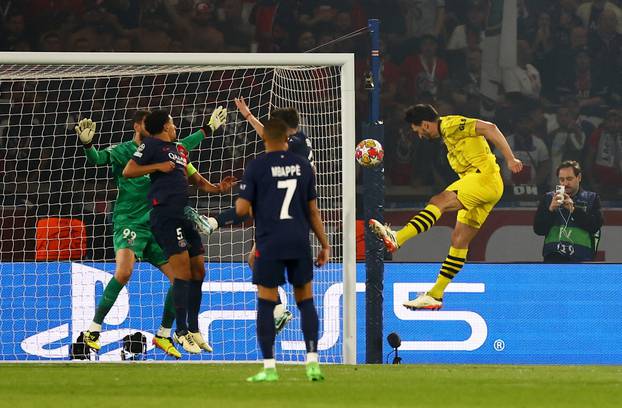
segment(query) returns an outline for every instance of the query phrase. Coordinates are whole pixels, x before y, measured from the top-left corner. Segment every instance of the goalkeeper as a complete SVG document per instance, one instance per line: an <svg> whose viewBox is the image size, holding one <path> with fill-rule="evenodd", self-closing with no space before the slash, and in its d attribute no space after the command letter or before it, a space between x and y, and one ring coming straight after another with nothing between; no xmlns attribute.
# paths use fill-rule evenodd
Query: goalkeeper
<svg viewBox="0 0 622 408"><path fill-rule="evenodd" d="M270 118L279 118L287 125L287 136L288 150L309 161L314 172L316 172L316 168L310 139L299 127L300 120L298 111L294 108L279 108L270 112ZM193 221L200 232L208 236L219 228L226 225L234 225L243 223L248 217L239 217L233 207L218 214L214 217L201 216L194 208L186 207L186 216ZM263 137L264 127L261 121L253 115L243 98L235 98L234 102L240 113L246 121L250 123L259 136ZM278 298L274 313L275 326L278 334L292 318L292 313L286 309ZM253 271L255 256L255 244L248 255L248 265Z"/></svg>
<svg viewBox="0 0 622 408"><path fill-rule="evenodd" d="M118 192L113 214L115 259L116 267L114 276L106 287L98 305L92 322L84 335L84 341L87 346L95 350L101 349L100 335L103 321L115 302L121 290L130 279L136 259L147 261L160 269L172 282L174 278L172 270L164 253L152 236L149 215L151 206L146 196L151 184L148 176L131 179L123 178L122 171L148 133L144 126L144 120L149 111L139 110L134 115L132 121L135 137L130 141L111 146L101 151L93 147L92 142L96 129L96 123L89 119L82 119L75 128L77 134L84 148L87 159L90 163L98 165L111 165ZM174 347L170 334L175 315L172 287L170 286L165 299L161 325L153 340L154 345L175 358L180 358L182 354ZM223 124L226 118L226 110L220 107L213 112L209 123L200 130L181 140L180 144L189 150L197 147L205 137Z"/></svg>

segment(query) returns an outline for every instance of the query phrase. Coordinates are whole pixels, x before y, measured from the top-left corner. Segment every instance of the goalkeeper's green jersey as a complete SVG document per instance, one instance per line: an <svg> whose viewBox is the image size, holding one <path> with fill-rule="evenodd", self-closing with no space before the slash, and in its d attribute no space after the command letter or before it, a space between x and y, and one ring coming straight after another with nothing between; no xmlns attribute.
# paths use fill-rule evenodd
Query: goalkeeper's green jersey
<svg viewBox="0 0 622 408"><path fill-rule="evenodd" d="M118 190L118 194L114 206L113 223L127 225L145 223L149 222L149 212L152 206L146 197L150 187L150 178L148 174L137 178L125 178L122 174L123 170L139 146L132 141L110 146L100 151L93 147L85 150L87 159L90 163L98 165L111 165L114 179ZM204 133L200 130L179 141L188 150L192 150L200 144L204 137Z"/></svg>

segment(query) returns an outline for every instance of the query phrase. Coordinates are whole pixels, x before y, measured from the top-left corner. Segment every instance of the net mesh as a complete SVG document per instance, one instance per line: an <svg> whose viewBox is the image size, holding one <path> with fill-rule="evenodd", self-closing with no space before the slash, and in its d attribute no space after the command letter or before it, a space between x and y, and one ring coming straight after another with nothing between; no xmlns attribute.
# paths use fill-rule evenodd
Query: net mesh
<svg viewBox="0 0 622 408"><path fill-rule="evenodd" d="M131 119L136 109L169 109L182 138L197 130L218 104L230 109L225 131L203 141L200 147L190 152L190 160L207 179L215 183L229 174L241 178L245 164L262 151L258 136L237 111L232 99L243 97L256 117L264 121L274 107L294 106L300 113L302 130L311 138L316 166L319 203L333 250L332 263L315 271L315 300L320 318L320 356L323 361L341 362L341 318L342 262L341 101L340 66L241 67L203 66L69 65L0 65L0 112L1 240L0 360L68 359L71 344L92 320L96 305L115 268L114 262L112 213L116 191L110 167L89 165L73 129L78 120L89 117L99 124L93 145L99 149L133 139ZM191 358L207 360L260 360L255 331L255 294L250 271L244 263L253 240L252 225L225 227L203 240L206 247L206 274L200 320L202 332L208 336L215 352ZM146 263L137 263L130 281L103 323L101 360L121 359L121 338L138 330L147 335L147 359L165 359L164 353L154 350L149 340L159 325L168 282L159 270ZM288 309L294 313L294 321L276 338L276 358L283 361L301 361L305 356L298 314L290 288L280 292ZM236 194L206 195L191 189L191 204L202 213L213 215L234 205ZM43 226L55 233L42 236Z"/></svg>

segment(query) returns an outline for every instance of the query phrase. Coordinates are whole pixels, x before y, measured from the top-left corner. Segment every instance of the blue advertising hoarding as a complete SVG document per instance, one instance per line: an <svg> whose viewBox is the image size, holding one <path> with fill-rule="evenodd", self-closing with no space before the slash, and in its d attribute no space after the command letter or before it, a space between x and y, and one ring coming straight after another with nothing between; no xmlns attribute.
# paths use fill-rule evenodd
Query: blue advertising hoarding
<svg viewBox="0 0 622 408"><path fill-rule="evenodd" d="M436 277L439 264L385 264L384 332L397 332L403 341L399 351L404 363L580 364L622 364L622 291L617 278L622 270L620 265L467 264L446 292L444 308L440 311L409 311L401 306L402 302L429 288ZM0 263L0 360L46 360L67 359L70 344L92 319L97 301L114 270L114 263L84 264L60 262L56 263ZM201 330L208 334L215 351L192 359L242 361L254 361L260 358L255 339L255 294L248 269L242 264L210 264L207 268L201 316ZM120 360L119 341L125 334L139 330L149 336L159 327L162 305L169 284L159 271L148 265L141 264L105 320L100 360ZM315 300L320 317L320 354L326 362L341 362L341 284L333 271L329 274L318 268ZM293 297L281 291L283 300L294 313L295 320L276 340L277 359L300 361L304 358L304 347ZM357 304L357 360L364 363L364 265L358 265ZM163 354L150 346L147 359L164 359ZM385 342L384 355L392 350Z"/></svg>

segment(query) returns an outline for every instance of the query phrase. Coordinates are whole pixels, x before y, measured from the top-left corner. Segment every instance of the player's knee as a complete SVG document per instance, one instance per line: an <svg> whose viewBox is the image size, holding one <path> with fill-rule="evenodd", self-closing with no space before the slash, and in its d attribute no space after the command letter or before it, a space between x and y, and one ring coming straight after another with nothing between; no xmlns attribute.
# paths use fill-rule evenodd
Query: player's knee
<svg viewBox="0 0 622 408"><path fill-rule="evenodd" d="M116 270L114 276L117 281L122 285L126 285L129 281L133 270L129 269L122 268Z"/></svg>
<svg viewBox="0 0 622 408"><path fill-rule="evenodd" d="M437 194L430 199L429 203L434 205L442 211L440 212L445 212L449 208L453 208L458 203L457 194L452 191L444 191L438 194Z"/></svg>
<svg viewBox="0 0 622 408"><path fill-rule="evenodd" d="M191 271L192 279L195 280L204 280L205 274L205 267L203 262L192 262L191 265Z"/></svg>

